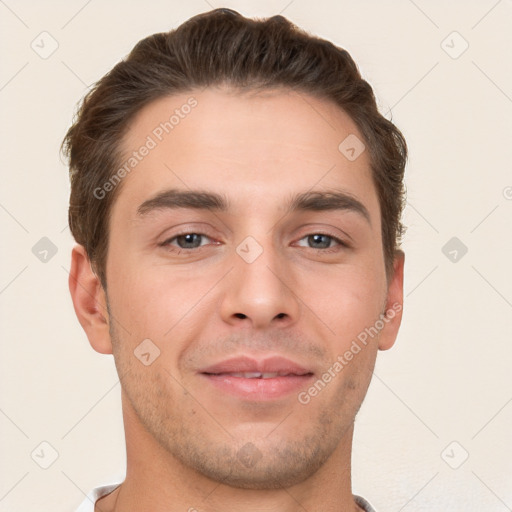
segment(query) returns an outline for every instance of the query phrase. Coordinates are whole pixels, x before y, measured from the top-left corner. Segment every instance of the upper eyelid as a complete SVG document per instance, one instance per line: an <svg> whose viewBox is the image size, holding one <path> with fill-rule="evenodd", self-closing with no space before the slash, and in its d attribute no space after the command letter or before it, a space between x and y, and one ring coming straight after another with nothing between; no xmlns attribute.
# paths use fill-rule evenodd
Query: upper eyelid
<svg viewBox="0 0 512 512"><path fill-rule="evenodd" d="M198 231L187 231L185 232L179 233L167 238L162 242L158 245L163 245L168 244L176 239L181 236L185 236L189 234L194 234L202 236L207 238L211 240L216 240L211 236L205 233Z"/></svg>
<svg viewBox="0 0 512 512"><path fill-rule="evenodd" d="M314 231L314 230L300 237L297 241L303 240L305 238L309 236L316 235L320 235L327 236L331 238L341 245L348 246L350 244L338 236L325 232L322 230ZM215 241L214 237L207 234L199 231L199 230L195 231L185 231L181 233L176 234L171 237L165 239L160 245L164 246L169 244L180 236L184 236L188 234L194 234L202 236Z"/></svg>
<svg viewBox="0 0 512 512"><path fill-rule="evenodd" d="M348 242L342 238L338 237L338 236L327 233L317 232L314 232L307 234L296 241L304 240L303 239L309 236L317 234L320 235L326 236L332 239L341 246L343 247L350 248L350 242ZM308 248L312 249L316 248L310 247ZM318 249L321 250L323 249Z"/></svg>

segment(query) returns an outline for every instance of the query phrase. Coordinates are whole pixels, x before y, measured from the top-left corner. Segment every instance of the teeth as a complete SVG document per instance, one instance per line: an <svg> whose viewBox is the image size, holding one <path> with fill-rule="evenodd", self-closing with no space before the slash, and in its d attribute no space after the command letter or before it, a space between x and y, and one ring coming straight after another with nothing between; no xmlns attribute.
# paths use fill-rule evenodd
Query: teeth
<svg viewBox="0 0 512 512"><path fill-rule="evenodd" d="M264 378L262 379L274 378L278 376L277 372L272 373L250 372L232 372L234 373L229 373L230 376L253 379L256 378Z"/></svg>

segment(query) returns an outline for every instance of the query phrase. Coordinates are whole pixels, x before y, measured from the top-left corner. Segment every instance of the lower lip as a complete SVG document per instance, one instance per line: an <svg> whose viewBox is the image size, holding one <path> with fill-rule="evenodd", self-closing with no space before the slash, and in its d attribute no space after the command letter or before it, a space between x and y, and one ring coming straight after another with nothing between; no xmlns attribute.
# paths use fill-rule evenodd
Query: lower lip
<svg viewBox="0 0 512 512"><path fill-rule="evenodd" d="M305 375L283 376L265 379L261 378L252 378L254 379L226 375L200 374L205 378L213 385L217 388L232 395L248 400L257 401L263 401L276 399L284 397L294 392L298 392L308 386L310 382L313 378L312 374Z"/></svg>

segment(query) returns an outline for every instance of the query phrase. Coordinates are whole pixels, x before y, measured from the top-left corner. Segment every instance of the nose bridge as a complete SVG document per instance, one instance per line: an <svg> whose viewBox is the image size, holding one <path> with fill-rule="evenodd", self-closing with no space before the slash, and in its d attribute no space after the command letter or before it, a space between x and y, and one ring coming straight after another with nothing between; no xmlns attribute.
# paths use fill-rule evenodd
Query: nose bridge
<svg viewBox="0 0 512 512"><path fill-rule="evenodd" d="M297 319L299 312L299 304L296 297L291 289L288 267L283 260L284 256L275 246L271 237L267 234L259 234L258 239L254 236L248 236L239 243L232 255L232 262L233 270L230 274L230 281L226 285L221 312L225 321L232 323L246 322L251 323L253 327L265 327L273 324L288 325Z"/></svg>

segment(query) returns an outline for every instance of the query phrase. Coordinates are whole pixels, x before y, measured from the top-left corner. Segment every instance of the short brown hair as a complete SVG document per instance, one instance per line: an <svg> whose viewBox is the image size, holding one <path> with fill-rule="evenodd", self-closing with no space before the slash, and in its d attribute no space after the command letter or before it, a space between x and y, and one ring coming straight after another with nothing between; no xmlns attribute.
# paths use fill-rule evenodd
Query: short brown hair
<svg viewBox="0 0 512 512"><path fill-rule="evenodd" d="M382 240L387 276L392 275L394 257L403 233L403 226L400 220L405 201L403 179L407 154L406 140L395 125L379 113L371 86L363 79L348 52L325 40L313 36L298 28L281 15L265 19L249 19L230 9L221 8L195 16L170 32L154 34L138 42L129 55L98 81L82 100L73 124L64 138L62 149L69 162L71 186L69 213L69 227L77 243L83 245L102 284L106 288L105 268L109 236L108 227L109 217L119 186L100 200L94 192L113 176L121 161L121 142L134 115L151 102L162 97L205 87L226 84L242 90L253 90L286 87L333 102L349 115L360 131L369 152L373 179L379 198L382 221Z"/></svg>

